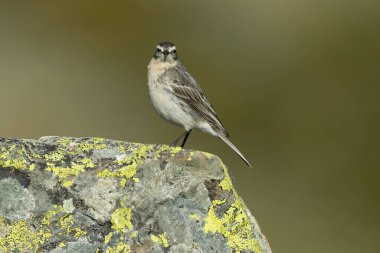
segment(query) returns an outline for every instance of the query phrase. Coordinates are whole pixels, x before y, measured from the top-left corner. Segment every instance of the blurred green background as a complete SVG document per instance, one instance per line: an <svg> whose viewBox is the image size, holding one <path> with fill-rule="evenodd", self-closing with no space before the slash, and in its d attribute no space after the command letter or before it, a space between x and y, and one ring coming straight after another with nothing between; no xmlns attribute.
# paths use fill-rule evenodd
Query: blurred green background
<svg viewBox="0 0 380 253"><path fill-rule="evenodd" d="M0 135L4 137L33 138L49 135L72 136L94 136L145 143L171 143L183 130L162 120L150 104L147 91L147 65L158 42L168 40L176 43L180 59L198 81L236 144L255 166L249 169L221 140L199 132L193 132L186 147L211 152L219 155L229 167L239 192L260 224L274 252L288 253L351 252L380 252L379 240L380 212L379 168L380 28L380 1L323 0L301 1L120 1L2 1L0 5L0 102L1 113Z"/></svg>

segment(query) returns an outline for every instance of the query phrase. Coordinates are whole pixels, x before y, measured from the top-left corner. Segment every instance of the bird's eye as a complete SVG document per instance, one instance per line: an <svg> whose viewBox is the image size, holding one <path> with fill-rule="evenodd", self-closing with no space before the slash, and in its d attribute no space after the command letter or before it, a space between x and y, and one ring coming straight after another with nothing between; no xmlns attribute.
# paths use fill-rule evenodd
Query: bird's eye
<svg viewBox="0 0 380 253"><path fill-rule="evenodd" d="M175 48L172 52L174 55L176 52Z"/></svg>
<svg viewBox="0 0 380 253"><path fill-rule="evenodd" d="M161 50L158 48L157 47L156 53L161 53Z"/></svg>

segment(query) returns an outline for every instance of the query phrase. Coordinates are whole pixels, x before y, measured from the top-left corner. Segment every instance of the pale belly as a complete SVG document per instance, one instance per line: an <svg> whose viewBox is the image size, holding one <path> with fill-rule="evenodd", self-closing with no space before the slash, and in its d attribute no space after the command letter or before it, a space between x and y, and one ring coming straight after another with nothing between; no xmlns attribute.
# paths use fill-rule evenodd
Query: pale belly
<svg viewBox="0 0 380 253"><path fill-rule="evenodd" d="M177 125L184 127L186 131L195 128L197 124L196 117L195 115L192 115L191 110L185 108L185 106L181 105L182 102L163 87L153 84L149 86L149 92L152 103L154 107L161 116L165 119Z"/></svg>

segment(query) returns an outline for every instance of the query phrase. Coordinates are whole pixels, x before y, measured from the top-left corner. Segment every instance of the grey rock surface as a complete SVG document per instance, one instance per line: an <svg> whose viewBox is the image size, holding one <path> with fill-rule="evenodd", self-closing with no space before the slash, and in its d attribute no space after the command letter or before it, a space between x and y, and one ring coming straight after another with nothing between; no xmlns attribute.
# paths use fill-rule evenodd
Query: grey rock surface
<svg viewBox="0 0 380 253"><path fill-rule="evenodd" d="M149 145L94 138L43 137L38 140L8 139L0 138L0 252L138 252L256 252L272 252L257 223L233 187L226 167L217 156L202 152L169 147L165 145Z"/></svg>

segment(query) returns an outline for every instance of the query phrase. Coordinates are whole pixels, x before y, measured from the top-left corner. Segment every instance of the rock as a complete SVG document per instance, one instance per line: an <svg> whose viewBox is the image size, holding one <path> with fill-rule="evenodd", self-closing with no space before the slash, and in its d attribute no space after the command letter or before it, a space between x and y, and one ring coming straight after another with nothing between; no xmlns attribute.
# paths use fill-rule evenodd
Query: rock
<svg viewBox="0 0 380 253"><path fill-rule="evenodd" d="M38 140L5 139L0 137L0 252L141 252L272 252L257 223L233 188L227 169L218 157L204 152L185 150L178 147L173 148L165 145L148 145L95 138L44 137Z"/></svg>

